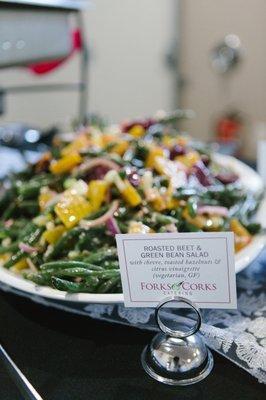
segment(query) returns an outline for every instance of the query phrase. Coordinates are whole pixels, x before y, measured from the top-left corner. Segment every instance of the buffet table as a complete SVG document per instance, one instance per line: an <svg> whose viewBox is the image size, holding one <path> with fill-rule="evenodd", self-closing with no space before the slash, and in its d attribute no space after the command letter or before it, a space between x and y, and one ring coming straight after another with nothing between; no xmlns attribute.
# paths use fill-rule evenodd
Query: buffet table
<svg viewBox="0 0 266 400"><path fill-rule="evenodd" d="M120 399L177 399L238 399L262 399L265 387L257 381L266 383L265 294L265 267L266 261L265 238L258 223L266 220L266 206L262 200L263 184L259 175L238 160L199 149L196 143L170 129L172 117L168 115L122 125L107 135L105 130L95 132L94 128L76 135L60 136L53 152L44 154L39 161L20 174L16 174L8 186L3 188L0 204L1 211L0 320L2 324L0 342L44 400ZM167 373L172 365L181 374L163 381L183 383L206 377L212 367L212 359L201 340L191 336L200 327L201 315L189 297L203 308L201 331L209 348L214 350L215 368L205 381L189 387L167 387L148 378L141 365L141 352L159 327L176 338L186 338L171 352L172 363L163 357L171 346L153 346L164 362ZM159 323L158 311L170 298L160 298L164 291L191 306L199 317L193 328L177 331ZM144 300L142 292L128 304L127 289L123 281L125 308L123 301L120 272L131 276L131 285L142 288L142 282L132 280L139 264L145 268ZM0 363L1 380L0 399L21 399L17 389ZM172 240L166 245L143 243L155 237L149 233L155 234L158 241ZM123 247L123 257L119 240L126 235L132 247ZM161 310L161 316L172 323L176 318L166 310ZM175 241L181 238L187 242L183 252ZM197 269L182 268L185 259L188 265L198 265ZM147 370L146 352L142 358L143 367ZM192 353L184 355L182 342ZM159 304L156 314L150 306ZM152 376L165 377L154 370ZM194 297L193 290L200 292L199 298ZM251 218L261 204L255 220ZM161 259L154 265L149 259ZM174 264L169 263L169 257L176 260ZM212 242L215 237L224 242ZM236 304L235 284L237 288L237 309ZM149 288L157 293L155 298Z"/></svg>
<svg viewBox="0 0 266 400"><path fill-rule="evenodd" d="M29 300L21 298L9 293L0 292L0 318L2 327L1 332L1 341L15 361L45 400L81 400L90 399L94 400L125 399L178 399L226 399L254 399L259 400L265 398L265 386L243 370L214 352L215 365L212 374L202 382L186 388L168 387L158 383L148 378L142 369L140 362L140 355L144 345L150 341L153 333L119 325L109 324L36 304ZM20 400L21 396L1 364L0 369L1 378L0 393L0 400Z"/></svg>

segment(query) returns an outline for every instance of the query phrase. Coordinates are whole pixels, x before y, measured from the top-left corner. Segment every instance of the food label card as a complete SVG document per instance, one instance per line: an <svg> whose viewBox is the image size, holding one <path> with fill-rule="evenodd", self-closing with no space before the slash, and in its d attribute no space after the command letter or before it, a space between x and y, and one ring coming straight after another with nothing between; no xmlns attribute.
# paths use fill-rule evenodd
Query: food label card
<svg viewBox="0 0 266 400"><path fill-rule="evenodd" d="M220 232L218 233L168 233L144 235L140 234L122 234L116 235L125 306L130 307L155 307L162 298L172 296L179 296L187 298L193 301L201 308L221 308L228 309L237 307L234 254L234 237L232 232Z"/></svg>

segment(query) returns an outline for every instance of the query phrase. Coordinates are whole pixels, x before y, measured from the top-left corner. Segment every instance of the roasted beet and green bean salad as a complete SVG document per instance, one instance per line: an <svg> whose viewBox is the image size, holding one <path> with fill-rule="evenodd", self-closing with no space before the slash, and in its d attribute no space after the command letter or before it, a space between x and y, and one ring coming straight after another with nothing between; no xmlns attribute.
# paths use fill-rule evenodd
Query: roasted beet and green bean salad
<svg viewBox="0 0 266 400"><path fill-rule="evenodd" d="M51 151L44 154L35 165L31 165L24 171L10 176L0 198L0 260L1 266L10 270L39 285L44 285L68 292L111 293L122 292L115 239L116 233L134 233L149 234L161 232L200 232L233 231L235 235L235 250L238 251L247 246L259 229L259 225L252 222L252 216L258 207L259 198L243 188L236 174L216 163L210 151L201 144L182 134L174 126L171 117L167 116L129 122L116 126L101 127L92 125L73 134L57 136Z"/></svg>

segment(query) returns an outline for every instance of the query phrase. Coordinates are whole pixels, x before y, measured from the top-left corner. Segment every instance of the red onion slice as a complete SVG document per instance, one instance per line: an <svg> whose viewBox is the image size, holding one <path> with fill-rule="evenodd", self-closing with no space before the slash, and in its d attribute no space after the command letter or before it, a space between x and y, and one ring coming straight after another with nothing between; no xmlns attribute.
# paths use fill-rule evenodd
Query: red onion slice
<svg viewBox="0 0 266 400"><path fill-rule="evenodd" d="M19 249L24 252L30 254L31 254L37 251L37 248L31 246L25 243L21 242L18 245Z"/></svg>
<svg viewBox="0 0 266 400"><path fill-rule="evenodd" d="M152 118L148 118L146 119L142 119L130 121L123 121L120 127L122 131L126 133L130 131L130 129L137 125L139 125L143 127L146 131L151 125L153 125L157 122L156 119Z"/></svg>
<svg viewBox="0 0 266 400"><path fill-rule="evenodd" d="M192 171L197 178L201 185L205 186L203 187L210 186L213 182L213 177L211 173L207 167L206 167L202 161L198 161L192 168Z"/></svg>
<svg viewBox="0 0 266 400"><path fill-rule="evenodd" d="M109 218L106 222L106 224L108 231L112 234L110 235L115 236L117 234L121 233L121 232L117 223L117 222L114 217Z"/></svg>
<svg viewBox="0 0 266 400"><path fill-rule="evenodd" d="M203 214L218 215L223 217L227 217L228 215L228 210L226 207L218 206L211 206L208 205L199 207L198 206L197 213L201 215Z"/></svg>
<svg viewBox="0 0 266 400"><path fill-rule="evenodd" d="M111 160L109 160L105 158L101 158L97 157L97 158L92 159L85 162L80 165L76 170L77 173L83 173L89 171L89 170L98 166L106 167L107 169L112 170L118 171L120 170L120 166L118 164Z"/></svg>
<svg viewBox="0 0 266 400"><path fill-rule="evenodd" d="M117 209L119 205L119 201L118 200L114 200L110 208L105 214L98 218L94 220L81 220L79 223L80 226L85 229L89 229L95 226L106 223L106 221L110 219L113 215Z"/></svg>
<svg viewBox="0 0 266 400"><path fill-rule="evenodd" d="M236 174L232 172L220 172L222 173L218 173L215 177L217 179L222 183L226 185L227 184L231 184L236 182L239 178L240 177Z"/></svg>
<svg viewBox="0 0 266 400"><path fill-rule="evenodd" d="M13 225L14 221L13 219L9 219L4 222L4 226L7 228L11 227Z"/></svg>

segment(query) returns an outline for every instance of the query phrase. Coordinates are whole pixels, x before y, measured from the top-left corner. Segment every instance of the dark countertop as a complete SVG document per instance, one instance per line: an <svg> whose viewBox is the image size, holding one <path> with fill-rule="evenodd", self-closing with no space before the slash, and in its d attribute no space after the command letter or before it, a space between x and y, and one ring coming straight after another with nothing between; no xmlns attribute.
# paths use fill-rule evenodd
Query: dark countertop
<svg viewBox="0 0 266 400"><path fill-rule="evenodd" d="M0 316L1 326L0 335L2 343L14 360L45 400L132 400L148 400L153 399L174 400L179 399L183 400L206 399L217 400L252 399L256 400L265 399L265 386L259 383L247 373L224 358L214 353L215 366L213 372L206 380L192 386L182 388L165 386L150 379L143 371L140 362L140 355L143 348L150 340L153 334L132 328L118 325L112 325L84 317L71 314L36 304L31 301L9 294L0 292ZM21 397L2 365L0 365L0 400L21 400Z"/></svg>

